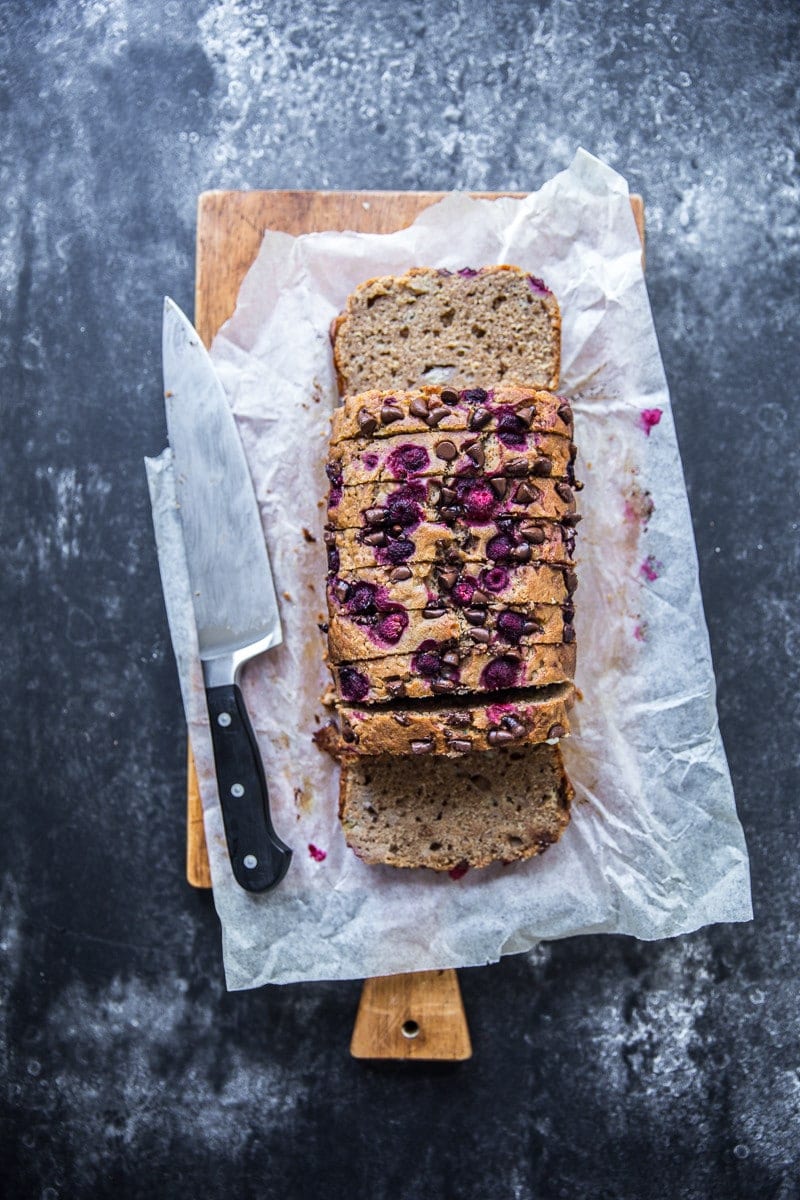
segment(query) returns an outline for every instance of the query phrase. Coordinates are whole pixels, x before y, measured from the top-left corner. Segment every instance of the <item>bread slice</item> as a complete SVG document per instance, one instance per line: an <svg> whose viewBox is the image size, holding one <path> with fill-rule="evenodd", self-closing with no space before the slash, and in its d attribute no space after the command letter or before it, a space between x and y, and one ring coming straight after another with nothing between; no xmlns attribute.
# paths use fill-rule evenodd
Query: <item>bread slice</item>
<svg viewBox="0 0 800 1200"><path fill-rule="evenodd" d="M569 821L573 790L565 773L559 747L546 744L517 748L501 748L477 761L473 758L431 757L425 760L424 771L410 768L409 759L390 755L353 760L343 767L340 785L340 815L347 843L365 863L411 868L426 867L439 871L486 866L495 861L511 862L531 858L559 840Z"/></svg>
<svg viewBox="0 0 800 1200"><path fill-rule="evenodd" d="M528 562L574 565L575 529L563 522L507 518L501 526L491 525L474 527L423 522L411 531L397 534L390 532L380 537L364 537L365 531L356 529L327 529L324 536L328 555L328 568L331 573L375 567L394 568L412 563L437 563L443 566L465 563L479 564L485 568L513 569Z"/></svg>
<svg viewBox="0 0 800 1200"><path fill-rule="evenodd" d="M536 562L521 564L513 571L489 566L481 569L474 565L455 564L450 566L413 562L400 568L384 567L363 568L336 576L329 576L326 587L329 613L333 616L341 612L380 611L392 604L399 604L409 611L423 610L433 605L467 610L481 605L493 608L530 603L537 604L562 604L567 602L577 588L577 576L571 568Z"/></svg>
<svg viewBox="0 0 800 1200"><path fill-rule="evenodd" d="M356 756L388 754L422 756L441 754L455 756L490 750L513 743L519 745L557 741L569 735L569 712L575 700L575 687L567 682L544 688L497 693L488 704L444 697L427 701L398 701L389 706L340 705L324 737L325 748L342 762Z"/></svg>
<svg viewBox="0 0 800 1200"><path fill-rule="evenodd" d="M329 659L332 663L376 659L388 655L413 654L425 640L433 640L438 644L456 638L461 649L479 647L485 652L504 654L512 648L522 653L523 649L541 644L558 644L574 636L572 603L562 605L527 605L514 608L477 606L469 610L428 608L409 612L397 603L390 602L380 608L365 605L365 611L332 614L329 621L328 640Z"/></svg>
<svg viewBox="0 0 800 1200"><path fill-rule="evenodd" d="M551 433L571 438L573 434L573 412L566 398L533 387L501 386L489 389L477 386L463 389L432 387L387 390L370 385L368 390L346 396L342 405L331 415L331 448L351 440L366 442L427 432L492 431L510 445L521 445L530 432Z"/></svg>
<svg viewBox="0 0 800 1200"><path fill-rule="evenodd" d="M560 434L537 432L528 433L515 444L504 445L494 432L428 431L373 441L364 447L357 441L345 441L332 448L327 471L333 490L362 484L414 481L420 478L462 477L486 474L519 478L523 476L572 478L575 450L574 443Z"/></svg>
<svg viewBox="0 0 800 1200"><path fill-rule="evenodd" d="M454 388L484 387L506 382L555 390L559 383L561 320L557 299L541 280L512 266L502 265L452 272L430 268L414 268L401 277L389 276L370 280L351 293L345 311L334 321L331 332L335 364L341 393L345 396L371 387L408 388L427 383L446 384Z"/></svg>
<svg viewBox="0 0 800 1200"><path fill-rule="evenodd" d="M573 680L576 661L576 642L539 645L499 654L457 639L439 643L425 639L414 654L390 654L377 659L330 664L337 695L343 700L360 704L379 704L401 698L417 699L440 695L461 696L476 694L476 702L486 702L487 695L512 688L535 687Z"/></svg>

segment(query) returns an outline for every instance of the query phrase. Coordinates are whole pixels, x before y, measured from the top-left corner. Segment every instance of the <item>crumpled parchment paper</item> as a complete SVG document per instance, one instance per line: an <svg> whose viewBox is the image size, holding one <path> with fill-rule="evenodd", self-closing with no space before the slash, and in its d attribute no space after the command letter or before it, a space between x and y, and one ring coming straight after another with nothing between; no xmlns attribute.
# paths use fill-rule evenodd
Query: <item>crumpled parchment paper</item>
<svg viewBox="0 0 800 1200"><path fill-rule="evenodd" d="M256 488L282 613L285 643L247 666L242 685L264 759L275 827L295 853L288 875L276 891L255 897L238 888L228 867L169 450L147 464L163 587L202 796L216 907L221 921L227 985L231 990L298 980L339 979L487 963L545 940L604 930L655 939L752 916L747 855L717 722L714 678L700 592L693 534L666 384L645 288L640 247L624 178L581 150L570 167L523 200L476 201L456 193L424 212L411 228L388 236L325 232L296 238L269 231L242 287L235 314L220 332L211 351L235 413ZM323 661L325 463L330 413L338 401L327 327L354 287L369 277L422 265L453 268L508 262L544 278L558 297L563 315L562 390L575 409L580 496L577 684L583 694L562 749L577 793L572 822L558 845L527 863L471 871L462 877L365 866L346 848L337 817L338 767L311 742L326 715L319 699L329 680Z"/></svg>

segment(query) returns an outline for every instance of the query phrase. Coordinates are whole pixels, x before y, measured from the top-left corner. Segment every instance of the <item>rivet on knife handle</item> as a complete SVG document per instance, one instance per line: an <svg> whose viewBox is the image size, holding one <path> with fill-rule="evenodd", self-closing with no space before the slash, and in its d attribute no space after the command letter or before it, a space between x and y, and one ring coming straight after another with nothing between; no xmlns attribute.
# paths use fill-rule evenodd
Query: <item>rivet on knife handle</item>
<svg viewBox="0 0 800 1200"><path fill-rule="evenodd" d="M270 817L267 785L258 748L240 690L234 683L207 689L206 694L223 819L233 873L238 883L248 891L260 893L271 889L283 879L291 862L292 852L275 833Z"/></svg>

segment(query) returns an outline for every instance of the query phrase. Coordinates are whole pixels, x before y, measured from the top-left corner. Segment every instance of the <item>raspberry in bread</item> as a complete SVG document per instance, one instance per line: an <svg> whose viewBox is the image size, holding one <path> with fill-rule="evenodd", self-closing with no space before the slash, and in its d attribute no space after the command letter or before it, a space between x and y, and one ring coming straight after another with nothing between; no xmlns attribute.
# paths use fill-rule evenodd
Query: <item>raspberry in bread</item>
<svg viewBox="0 0 800 1200"><path fill-rule="evenodd" d="M388 706L360 706L341 704L337 706L336 717L317 738L324 741L327 749L342 761L357 755L399 754L412 755L444 754L453 756L494 749L504 745L520 745L556 741L569 735L569 713L575 698L574 686L568 682L544 688L498 693L488 705L443 697L429 701L400 701Z"/></svg>
<svg viewBox="0 0 800 1200"><path fill-rule="evenodd" d="M510 862L529 858L558 841L569 821L570 807L574 792L566 776L559 747L546 744L500 749L482 759L443 756L426 758L423 769L409 769L409 759L390 755L354 759L343 767L340 785L340 816L348 844L365 863L405 867L426 867L441 871L467 867L484 867L495 861Z"/></svg>
<svg viewBox="0 0 800 1200"><path fill-rule="evenodd" d="M494 607L517 604L564 604L577 589L577 579L574 569L530 561L512 570L488 567L481 570L461 565L439 566L429 563L416 563L394 568L366 568L348 573L347 577L333 576L327 579L327 597L330 614L383 608L394 602L411 611L425 609L435 602L448 607L466 609L481 605Z"/></svg>
<svg viewBox="0 0 800 1200"><path fill-rule="evenodd" d="M554 683L571 681L574 676L576 658L575 643L545 644L498 653L459 639L436 643L435 639L424 639L413 654L389 654L375 660L363 660L331 665L336 693L342 700L362 704L378 704L401 698L415 699L439 695L464 695L504 691L511 688L538 687Z"/></svg>
<svg viewBox="0 0 800 1200"><path fill-rule="evenodd" d="M424 522L411 531L395 532L379 530L369 533L356 529L337 530L327 529L324 536L328 555L328 568L331 573L374 567L394 568L415 563L436 563L450 566L461 563L477 564L481 567L512 569L530 562L572 565L574 561L575 529L563 522L504 517L500 521L484 526L465 527L461 525L449 526L439 523Z"/></svg>
<svg viewBox="0 0 800 1200"><path fill-rule="evenodd" d="M447 383L456 388L505 381L551 389L557 388L559 379L561 318L557 300L541 280L512 266L500 265L452 272L430 268L414 268L401 277L388 276L367 281L350 295L345 310L333 323L331 335L340 391L345 396L371 387L408 388L426 383Z"/></svg>
<svg viewBox="0 0 800 1200"><path fill-rule="evenodd" d="M484 474L519 478L523 476L565 478L574 481L574 443L561 435L536 432L528 434L519 446L505 446L493 432L484 433L427 431L368 443L362 448L358 442L344 442L332 448L327 472L334 494L350 486L379 482L403 482L421 477L463 476Z"/></svg>
<svg viewBox="0 0 800 1200"><path fill-rule="evenodd" d="M432 640L437 643L458 639L462 646L479 646L487 652L504 653L511 647L520 649L543 644L553 645L574 639L574 611L571 602L563 605L530 605L514 608L476 604L464 609L449 609L433 603L422 610L409 611L396 602L379 597L365 589L356 595L352 611L331 614L328 632L328 654L330 662L337 663L376 659L388 655L413 654L423 642Z"/></svg>
<svg viewBox="0 0 800 1200"><path fill-rule="evenodd" d="M562 521L573 516L576 510L574 490L565 479L490 477L481 475L436 479L415 479L402 483L375 483L337 489L331 488L328 509L328 529L361 529L370 544L380 544L380 534L389 536L410 533L423 522L481 528L505 515L521 519Z"/></svg>
<svg viewBox="0 0 800 1200"><path fill-rule="evenodd" d="M530 433L551 433L571 438L573 434L573 412L566 398L533 387L499 386L491 389L476 387L459 390L441 387L427 387L401 391L388 391L375 388L345 397L343 404L333 412L330 444L332 449L346 441L378 443L381 439L429 432L494 431L504 445L523 448Z"/></svg>

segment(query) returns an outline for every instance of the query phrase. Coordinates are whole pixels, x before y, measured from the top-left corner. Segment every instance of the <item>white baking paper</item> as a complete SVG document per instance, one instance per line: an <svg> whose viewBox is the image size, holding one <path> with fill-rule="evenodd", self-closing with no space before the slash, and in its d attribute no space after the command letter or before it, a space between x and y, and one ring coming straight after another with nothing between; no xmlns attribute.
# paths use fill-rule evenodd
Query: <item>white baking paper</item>
<svg viewBox="0 0 800 1200"><path fill-rule="evenodd" d="M328 233L295 237L269 232L242 287L235 312L214 343L212 354L232 404L253 475L281 607L285 644L249 665L242 684L264 758L276 831L295 851L288 877L274 892L254 897L238 887L228 869L169 452L147 463L164 592L202 795L216 906L222 925L226 979L230 989L303 980L340 979L488 963L544 940L601 930L657 939L752 916L747 855L717 722L714 678L699 586L695 547L668 394L642 273L641 250L624 178L581 150L570 167L523 200L476 201L456 193L424 212L411 228L391 235ZM563 751L577 794L572 821L559 844L527 863L470 871L462 877L363 865L347 848L337 818L338 767L311 742L326 716L319 698L329 681L323 661L325 463L330 413L338 400L327 328L353 288L369 277L422 265L452 268L509 262L545 279L560 301L563 317L562 392L573 400L582 480L577 615L580 701Z"/></svg>

